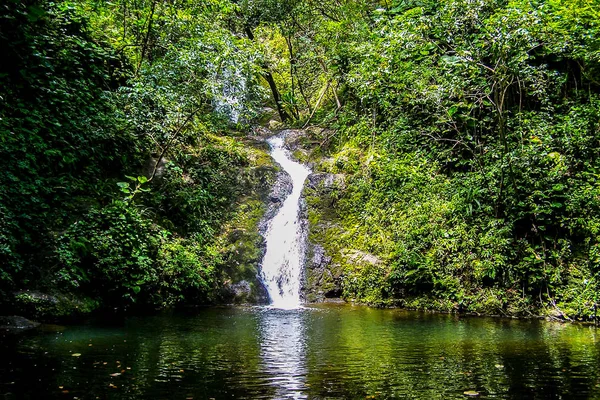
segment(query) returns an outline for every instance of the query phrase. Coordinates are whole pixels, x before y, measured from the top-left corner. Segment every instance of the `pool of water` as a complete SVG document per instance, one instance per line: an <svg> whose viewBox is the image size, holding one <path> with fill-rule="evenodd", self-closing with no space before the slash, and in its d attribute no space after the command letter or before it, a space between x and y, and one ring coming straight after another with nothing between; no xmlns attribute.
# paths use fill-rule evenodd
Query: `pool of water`
<svg viewBox="0 0 600 400"><path fill-rule="evenodd" d="M267 399L302 398L398 398L441 399L466 398L465 391L476 391L480 398L564 398L600 398L600 339L594 327L532 321L474 318L359 307L330 305L291 310L280 310L263 307L212 308L142 317L131 317L118 321L63 327L50 327L18 337L0 339L0 398L63 399L223 399L228 398Z"/></svg>

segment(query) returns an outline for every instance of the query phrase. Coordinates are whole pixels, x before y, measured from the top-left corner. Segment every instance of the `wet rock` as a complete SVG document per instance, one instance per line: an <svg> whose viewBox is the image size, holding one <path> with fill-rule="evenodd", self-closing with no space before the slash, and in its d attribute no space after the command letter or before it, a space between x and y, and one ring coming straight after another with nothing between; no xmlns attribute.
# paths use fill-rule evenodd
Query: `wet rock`
<svg viewBox="0 0 600 400"><path fill-rule="evenodd" d="M0 333L7 334L13 334L17 333L22 332L36 328L41 325L37 322L35 322L21 316L0 316Z"/></svg>
<svg viewBox="0 0 600 400"><path fill-rule="evenodd" d="M252 282L244 280L239 282L226 284L222 289L222 295L225 301L225 302L235 304L269 304L269 299L268 294L266 289L258 277Z"/></svg>
<svg viewBox="0 0 600 400"><path fill-rule="evenodd" d="M346 188L345 181L345 174L314 173L307 178L306 187L308 188L322 193L320 194L326 194L330 192L335 189L343 190Z"/></svg>
<svg viewBox="0 0 600 400"><path fill-rule="evenodd" d="M293 186L290 176L285 171L281 170L277 172L275 182L268 196L267 210L260 223L259 224L259 231L262 235L266 232L269 222L276 214L283 204L284 201L289 195L292 192Z"/></svg>
<svg viewBox="0 0 600 400"><path fill-rule="evenodd" d="M301 148L307 139L307 133L305 130L295 129L288 129L281 132L282 135L285 135L285 148L293 152Z"/></svg>
<svg viewBox="0 0 600 400"><path fill-rule="evenodd" d="M327 256L323 247L318 245L314 245L312 249L312 257L308 264L308 268L313 269L323 269L327 267L331 262L331 257Z"/></svg>
<svg viewBox="0 0 600 400"><path fill-rule="evenodd" d="M342 279L342 268L338 265L332 263L332 258L328 256L322 246L313 244L309 244L305 272L305 281L303 287L304 296L306 301L311 302L322 302L328 299L341 297L342 293L341 283Z"/></svg>
<svg viewBox="0 0 600 400"><path fill-rule="evenodd" d="M253 127L251 132L248 136L248 139L251 139L257 142L261 142L266 144L266 139L267 139L275 134L272 131L267 128L263 126L257 126ZM267 145L267 150L268 148L268 143Z"/></svg>
<svg viewBox="0 0 600 400"><path fill-rule="evenodd" d="M16 312L27 317L45 322L61 320L77 317L90 312L97 308L98 304L93 300L81 298L75 298L60 294L49 294L38 291L25 290L14 293L13 305Z"/></svg>
<svg viewBox="0 0 600 400"><path fill-rule="evenodd" d="M288 129L281 132L285 135L285 147L292 152L299 150L308 153L310 153L317 148L321 147L334 135L334 131L326 129L311 127L313 128L301 129Z"/></svg>

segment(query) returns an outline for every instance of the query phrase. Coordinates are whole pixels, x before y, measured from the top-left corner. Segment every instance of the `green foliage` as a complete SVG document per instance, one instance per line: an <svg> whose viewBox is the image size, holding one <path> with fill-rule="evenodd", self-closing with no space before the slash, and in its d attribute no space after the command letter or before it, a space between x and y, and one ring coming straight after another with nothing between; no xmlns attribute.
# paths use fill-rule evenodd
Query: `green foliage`
<svg viewBox="0 0 600 400"><path fill-rule="evenodd" d="M226 28L225 21L234 8L227 2L194 3L130 2L9 2L0 8L0 45L4 56L0 62L0 150L0 294L9 300L11 292L21 289L34 289L90 298L105 306L157 305L168 306L184 302L205 303L218 300L217 289L229 275L223 270L225 245L220 235L244 199L254 196L253 187L258 185L253 173L255 151L243 146L229 131L228 118L233 110L239 113L240 122L252 116L263 91L257 80L260 76L260 53ZM221 107L231 95L239 96L240 106L234 110ZM227 86L237 78L244 84Z"/></svg>
<svg viewBox="0 0 600 400"><path fill-rule="evenodd" d="M159 237L167 233L157 231L143 215L138 208L122 201L115 200L109 205L100 209L92 209L81 221L76 221L62 237L57 252L60 263L63 267L58 271L57 276L73 288L84 286L83 290L97 296L106 295L114 301L122 299L132 301L144 287L149 288L158 281L158 272L154 265L159 245Z"/></svg>
<svg viewBox="0 0 600 400"><path fill-rule="evenodd" d="M123 64L108 48L90 40L85 21L67 4L38 5L32 2L10 2L4 5L0 11L3 28L0 40L3 56L0 66L0 95L3 104L0 111L0 198L3 226L1 254L2 284L13 288L21 282L29 283L39 279L44 272L29 266L44 263L55 230L59 230L88 200L84 194L96 194L100 199L107 188L102 179L118 173L128 164L136 161L138 140L124 129L111 96L104 89L118 83L111 74L114 68Z"/></svg>
<svg viewBox="0 0 600 400"><path fill-rule="evenodd" d="M598 264L596 253L600 204L596 184L600 107L598 2L471 1L451 0L442 2L398 2L377 10L361 21L369 28L335 46L329 61L344 89L345 105L333 126L338 130L327 162L319 164L324 171L346 174L349 184L335 203L335 215L323 209L330 207L325 201L312 202L312 233L345 268L344 296L376 304L399 304L412 307L504 314L525 314L533 310L562 318L591 318L596 303ZM370 253L382 260L378 266L362 265L334 256L346 247ZM329 217L334 235L315 227ZM357 51L342 51L347 46Z"/></svg>
<svg viewBox="0 0 600 400"><path fill-rule="evenodd" d="M178 2L141 1L19 2L10 0L0 8L0 101L0 295L24 288L61 288L109 303L172 305L183 301L204 302L218 299L217 288L233 279L255 277L261 242L256 230L272 169L263 150L250 149L231 128L243 129L264 102L267 86L282 99L276 103L299 124L318 121L335 129L315 143L313 153L295 152L324 172L340 174L346 183L323 194L308 193L311 238L322 244L343 272L344 297L375 304L504 314L542 312L563 318L592 318L597 302L600 249L600 192L597 184L600 118L600 16L597 1L453 0L400 0L387 3L289 0Z"/></svg>

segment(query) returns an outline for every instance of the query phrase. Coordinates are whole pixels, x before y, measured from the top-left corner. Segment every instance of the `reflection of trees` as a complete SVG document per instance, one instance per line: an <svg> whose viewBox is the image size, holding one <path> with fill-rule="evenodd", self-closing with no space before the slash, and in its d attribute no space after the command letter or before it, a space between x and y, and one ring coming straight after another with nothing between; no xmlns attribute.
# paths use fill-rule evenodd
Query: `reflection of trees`
<svg viewBox="0 0 600 400"><path fill-rule="evenodd" d="M323 398L358 398L381 393L379 397L418 398L462 398L464 390L473 390L503 398L593 398L599 395L600 354L596 328L543 322L474 318L350 307L336 307L297 311L283 311L259 309L205 309L191 315L171 315L128 319L125 327L73 327L57 333L32 334L0 348L4 361L0 366L0 389L10 390L23 398L65 398L58 386L70 391L68 395L82 398L197 398L271 398L294 397ZM14 381L14 386L2 386Z"/></svg>
<svg viewBox="0 0 600 400"><path fill-rule="evenodd" d="M308 347L309 372L307 381L314 395L349 397L376 395L380 393L401 397L440 398L462 397L464 390L476 390L482 393L513 397L523 396L537 398L569 397L594 390L600 362L596 341L589 330L570 326L553 333L553 325L537 321L523 321L477 318L462 319L447 315L409 313L396 310L378 310L358 308L347 308L340 311L325 313L319 318L314 318L309 330Z"/></svg>
<svg viewBox="0 0 600 400"><path fill-rule="evenodd" d="M222 397L249 398L263 396L269 397L272 391L260 376L260 351L258 338L256 334L258 328L256 315L241 309L210 309L201 311L198 316L180 316L163 319L158 337L152 338L156 330L156 326L148 326L148 335L136 351L142 361L138 367L140 371L147 371L144 398L160 395L166 398L193 396L195 398Z"/></svg>

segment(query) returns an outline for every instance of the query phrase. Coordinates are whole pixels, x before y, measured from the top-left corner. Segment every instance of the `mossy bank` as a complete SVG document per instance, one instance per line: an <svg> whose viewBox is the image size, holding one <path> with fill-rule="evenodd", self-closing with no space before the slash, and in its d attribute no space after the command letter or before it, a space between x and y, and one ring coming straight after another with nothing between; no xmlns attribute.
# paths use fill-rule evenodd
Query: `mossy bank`
<svg viewBox="0 0 600 400"><path fill-rule="evenodd" d="M451 194L451 180L439 171L439 166L429 164L412 154L392 161L380 149L369 147L365 149L351 142L338 147L333 139L341 132L315 127L304 130L295 130L288 137L288 147L298 159L311 165L314 171L307 180L304 191L305 213L310 225L303 296L310 302L331 301L337 299L380 307L401 307L409 309L444 312L521 317L543 317L561 320L595 320L594 302L580 300L587 292L575 292L584 279L593 279L586 263L573 259L563 285L552 297L547 293L532 293L521 285L506 285L487 276L485 268L514 268L500 252L503 241L493 243L505 235L500 227L486 231L468 224L461 199ZM382 174L382 167L394 172L394 180ZM394 191L393 202L385 188L391 185ZM532 262L528 257L520 263Z"/></svg>

